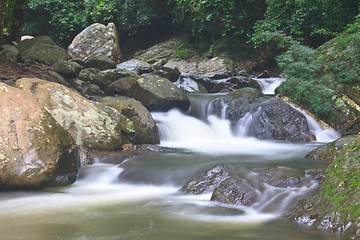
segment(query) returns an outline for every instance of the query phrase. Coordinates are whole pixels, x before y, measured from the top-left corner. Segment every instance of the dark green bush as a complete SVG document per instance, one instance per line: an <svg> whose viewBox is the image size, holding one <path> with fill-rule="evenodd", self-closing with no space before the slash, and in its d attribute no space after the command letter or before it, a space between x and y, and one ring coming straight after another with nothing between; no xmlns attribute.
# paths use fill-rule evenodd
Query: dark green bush
<svg viewBox="0 0 360 240"><path fill-rule="evenodd" d="M286 95L293 101L309 109L319 118L330 121L336 121L339 117L340 109L338 109L336 102L342 95L346 93L347 88L351 88L355 85L360 83L359 79L360 73L360 33L355 34L344 34L328 42L315 50L305 46L293 44L284 54L280 55L277 59L279 65L283 70L283 74L287 77L287 81L282 84L277 90L281 95Z"/></svg>

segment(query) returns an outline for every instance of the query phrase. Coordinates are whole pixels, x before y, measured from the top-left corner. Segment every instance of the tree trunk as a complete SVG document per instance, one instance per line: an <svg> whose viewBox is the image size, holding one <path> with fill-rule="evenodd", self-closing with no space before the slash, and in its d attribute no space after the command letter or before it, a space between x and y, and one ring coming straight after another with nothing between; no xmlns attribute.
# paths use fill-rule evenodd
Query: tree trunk
<svg viewBox="0 0 360 240"><path fill-rule="evenodd" d="M14 23L11 28L10 37L10 39L11 41L20 42L22 34L23 27L24 25L24 21L26 10L26 6L29 0L15 0L15 3L14 8L12 14L13 20L14 18Z"/></svg>
<svg viewBox="0 0 360 240"><path fill-rule="evenodd" d="M8 1L4 0L0 0L0 45L3 45L5 43L4 36L4 19L5 17L6 3Z"/></svg>

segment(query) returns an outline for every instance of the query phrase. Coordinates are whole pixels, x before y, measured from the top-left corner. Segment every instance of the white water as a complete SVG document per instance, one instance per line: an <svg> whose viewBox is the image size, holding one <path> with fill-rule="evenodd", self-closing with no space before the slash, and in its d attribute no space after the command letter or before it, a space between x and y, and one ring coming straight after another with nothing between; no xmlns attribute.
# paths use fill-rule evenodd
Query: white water
<svg viewBox="0 0 360 240"><path fill-rule="evenodd" d="M256 80L260 85L262 89L263 94L268 95L273 95L275 94L275 90L280 84L286 80L285 78L253 78L253 80Z"/></svg>
<svg viewBox="0 0 360 240"><path fill-rule="evenodd" d="M303 150L306 146L298 144L284 143L279 143L268 141L259 140L251 137L237 136L233 134L228 120L219 118L213 115L208 117L208 123L202 121L196 118L184 114L177 109L173 109L165 113L152 113L153 118L158 124L161 140L161 145L171 147L190 149L190 150L212 154L239 154L262 155L270 155L282 153L282 157L289 156L285 153L291 153L295 151Z"/></svg>

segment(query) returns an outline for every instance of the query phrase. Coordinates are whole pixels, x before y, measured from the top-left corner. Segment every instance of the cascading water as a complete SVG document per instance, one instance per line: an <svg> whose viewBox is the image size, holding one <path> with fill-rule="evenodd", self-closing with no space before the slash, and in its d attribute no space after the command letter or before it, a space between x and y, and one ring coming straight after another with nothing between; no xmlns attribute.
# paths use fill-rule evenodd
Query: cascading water
<svg viewBox="0 0 360 240"><path fill-rule="evenodd" d="M317 183L307 169L320 170L326 163L310 161L304 158L305 154L314 148L315 144L296 144L261 141L247 136L246 127L253 116L249 114L244 116L237 124L237 128L245 131L234 131L226 117L225 104L219 116L209 114L207 109L209 98L217 97L213 95L192 97L193 103L189 116L175 109L165 113L153 113L154 118L158 123L161 135L161 145L188 149L189 151L174 153L156 153L140 155L131 155L128 160L119 165L99 163L82 168L79 180L71 186L47 189L43 191L1 193L0 198L0 239L46 240L51 239L73 240L134 239L154 240L169 239L180 240L184 239L195 240L201 239L214 240L222 239L239 240L267 239L272 240L305 239L314 240L337 239L337 236L304 229L281 218L281 214L295 202L297 198L316 188ZM237 206L210 201L211 193L195 195L181 193L177 190L195 176L219 163L232 165L239 176L255 188L260 198L249 206ZM302 182L295 186L281 187L258 181L264 168L287 175L293 172ZM133 165L136 171L132 175L136 180L128 181L120 180L119 175L131 169ZM135 176L140 176L142 180L137 182Z"/></svg>
<svg viewBox="0 0 360 240"><path fill-rule="evenodd" d="M262 89L263 94L268 95L273 95L275 94L275 90L280 84L286 80L285 78L276 78L272 77L270 78L253 78L253 80L257 81L260 85Z"/></svg>

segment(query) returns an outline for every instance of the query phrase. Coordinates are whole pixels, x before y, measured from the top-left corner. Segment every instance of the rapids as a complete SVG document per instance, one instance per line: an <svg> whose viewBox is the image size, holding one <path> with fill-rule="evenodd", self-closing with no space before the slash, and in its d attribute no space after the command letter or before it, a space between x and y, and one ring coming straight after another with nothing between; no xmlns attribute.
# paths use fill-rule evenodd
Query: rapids
<svg viewBox="0 0 360 240"><path fill-rule="evenodd" d="M15 191L0 193L0 239L47 240L51 239L70 240L110 240L114 239L175 240L216 240L220 239L237 240L252 240L267 239L271 240L306 239L313 240L338 239L338 236L297 225L282 217L283 213L296 203L297 199L316 189L318 184L312 177L312 172L325 167L325 163L307 160L303 157L310 151L323 143L317 142L297 144L257 140L246 136L246 122L251 120L251 115L238 124L238 130L234 131L226 119L208 115L206 110L208 101L217 95L191 96L192 108L187 115L175 109L165 113L152 113L161 133L161 146L184 148L186 152L168 153L148 153L133 155L121 164L105 164L98 162L82 168L77 182L70 186L30 192ZM210 201L211 193L196 195L183 194L177 190L195 176L219 163L224 163L235 167L236 173L252 185L261 196L259 200L249 207L224 204ZM259 169L271 169L300 177L302 181L300 186L281 188L258 182ZM129 166L135 166L141 175L141 181L120 181L118 176ZM320 141L329 141L337 136L325 134Z"/></svg>

